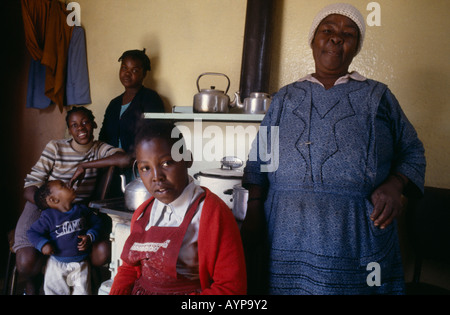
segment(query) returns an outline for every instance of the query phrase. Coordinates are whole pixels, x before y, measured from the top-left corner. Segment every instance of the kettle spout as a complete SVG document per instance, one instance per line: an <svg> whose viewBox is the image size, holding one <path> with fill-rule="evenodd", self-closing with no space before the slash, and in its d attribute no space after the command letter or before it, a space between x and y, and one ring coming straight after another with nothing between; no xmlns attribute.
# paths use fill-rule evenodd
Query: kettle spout
<svg viewBox="0 0 450 315"><path fill-rule="evenodd" d="M121 182L121 189L124 194L125 192L126 182L126 178L124 174L120 174Z"/></svg>
<svg viewBox="0 0 450 315"><path fill-rule="evenodd" d="M241 108L241 110L244 106L244 103L241 102L240 94L239 90L238 92L235 92L235 99L230 103L230 107L234 107Z"/></svg>

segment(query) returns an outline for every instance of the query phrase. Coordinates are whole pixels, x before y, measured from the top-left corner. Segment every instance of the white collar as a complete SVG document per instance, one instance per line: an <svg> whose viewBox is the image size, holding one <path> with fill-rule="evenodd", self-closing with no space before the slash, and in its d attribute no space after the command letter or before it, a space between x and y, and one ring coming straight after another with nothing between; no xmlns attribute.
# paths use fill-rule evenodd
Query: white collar
<svg viewBox="0 0 450 315"><path fill-rule="evenodd" d="M158 208L162 210L163 207L166 206L168 207L167 211L172 211L177 221L181 220L182 221L184 217L187 210L186 205L190 205L194 192L196 186L192 177L190 175L188 184L185 188L180 196L172 202L167 205L155 199L155 202Z"/></svg>
<svg viewBox="0 0 450 315"><path fill-rule="evenodd" d="M182 222L187 211L189 206L192 202L199 194L203 192L203 189L197 189L201 187L199 187L191 176L188 177L189 181L188 184L185 188L182 193L177 199L170 203L166 204L154 198L154 203L152 209L151 216L147 228L154 224L159 217L162 213L164 207L167 206L166 211L171 216L171 221L176 221L178 225Z"/></svg>
<svg viewBox="0 0 450 315"><path fill-rule="evenodd" d="M352 72L345 75L337 79L334 85L342 84L347 83L350 79L358 81L363 81L367 80L367 78L363 76L356 71L352 71ZM298 82L308 81L319 84L323 87L323 85L319 80L312 76L312 74L309 74L299 79Z"/></svg>

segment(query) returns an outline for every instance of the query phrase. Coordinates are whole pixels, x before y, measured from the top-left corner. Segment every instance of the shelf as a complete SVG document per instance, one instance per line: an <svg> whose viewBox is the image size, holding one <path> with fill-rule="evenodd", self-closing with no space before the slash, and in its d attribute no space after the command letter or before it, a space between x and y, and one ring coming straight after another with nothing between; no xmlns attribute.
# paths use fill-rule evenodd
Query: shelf
<svg viewBox="0 0 450 315"><path fill-rule="evenodd" d="M264 114L258 114L220 113L144 113L144 118L149 119L167 119L181 121L193 121L197 119L204 121L209 121L232 122L261 122L264 117Z"/></svg>

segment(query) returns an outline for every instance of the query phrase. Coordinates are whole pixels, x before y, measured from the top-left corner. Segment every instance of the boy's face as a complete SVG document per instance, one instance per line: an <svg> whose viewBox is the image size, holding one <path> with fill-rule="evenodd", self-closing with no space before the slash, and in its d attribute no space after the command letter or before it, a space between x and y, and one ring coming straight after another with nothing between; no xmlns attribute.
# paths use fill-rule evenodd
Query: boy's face
<svg viewBox="0 0 450 315"><path fill-rule="evenodd" d="M72 203L75 199L76 195L75 190L60 180L56 180L49 183L51 193L46 199L47 203L50 208L57 209L64 212L70 210L72 207Z"/></svg>
<svg viewBox="0 0 450 315"><path fill-rule="evenodd" d="M187 169L192 166L192 161L186 161L182 160L178 162L173 159L171 155L171 147L165 139L155 138L149 141L142 141L136 148L136 156L137 164L140 176L145 186L151 195L163 203L168 204L177 199L182 193L189 181Z"/></svg>
<svg viewBox="0 0 450 315"><path fill-rule="evenodd" d="M94 121L93 123L86 114L82 112L76 112L71 114L68 120L68 124L69 132L73 138L78 144L83 145L90 143L93 139L94 135L93 134L93 130L96 126Z"/></svg>
<svg viewBox="0 0 450 315"><path fill-rule="evenodd" d="M119 78L122 84L126 88L139 88L142 86L146 73L143 69L141 60L139 60L127 57L122 60L119 74Z"/></svg>

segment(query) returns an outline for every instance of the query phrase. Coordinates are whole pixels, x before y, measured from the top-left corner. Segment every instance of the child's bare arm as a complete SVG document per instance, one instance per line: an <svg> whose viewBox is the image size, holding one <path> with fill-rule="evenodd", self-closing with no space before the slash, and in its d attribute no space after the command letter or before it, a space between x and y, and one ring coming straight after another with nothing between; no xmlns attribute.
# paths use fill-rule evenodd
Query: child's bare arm
<svg viewBox="0 0 450 315"><path fill-rule="evenodd" d="M78 244L78 250L83 251L87 250L90 247L91 243L91 238L87 235L80 235L77 237L81 239L81 240Z"/></svg>
<svg viewBox="0 0 450 315"><path fill-rule="evenodd" d="M25 200L26 200L34 204L35 203L34 199L34 195L36 191L39 188L36 186L29 186L24 189L24 196Z"/></svg>
<svg viewBox="0 0 450 315"><path fill-rule="evenodd" d="M53 255L54 253L54 247L49 243L47 243L42 247L41 252L45 255Z"/></svg>

